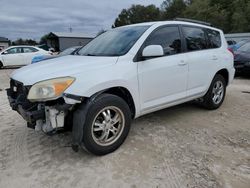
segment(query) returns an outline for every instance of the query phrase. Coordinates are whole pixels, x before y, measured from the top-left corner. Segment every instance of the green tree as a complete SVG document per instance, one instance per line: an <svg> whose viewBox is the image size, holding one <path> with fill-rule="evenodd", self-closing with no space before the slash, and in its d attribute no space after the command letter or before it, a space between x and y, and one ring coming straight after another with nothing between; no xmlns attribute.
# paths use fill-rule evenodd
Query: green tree
<svg viewBox="0 0 250 188"><path fill-rule="evenodd" d="M24 39L20 38L12 42L12 45L37 45L38 44L35 40L29 39Z"/></svg>
<svg viewBox="0 0 250 188"><path fill-rule="evenodd" d="M49 36L49 34L46 34L42 36L40 40L39 44L46 44L47 46L47 40Z"/></svg>
<svg viewBox="0 0 250 188"><path fill-rule="evenodd" d="M232 15L232 32L250 32L250 2L245 0L235 0L233 3L234 11Z"/></svg>
<svg viewBox="0 0 250 188"><path fill-rule="evenodd" d="M116 18L115 22L112 27L117 27L125 25L133 24L138 23L152 21L157 21L161 19L161 13L159 8L158 8L154 5L145 6L141 5L133 5L128 9L123 9L119 15L118 18Z"/></svg>
<svg viewBox="0 0 250 188"><path fill-rule="evenodd" d="M162 13L162 18L165 20L171 19L179 17L183 17L184 16L184 12L188 4L188 2L184 2L183 0L166 0L162 3L161 7Z"/></svg>
<svg viewBox="0 0 250 188"><path fill-rule="evenodd" d="M160 9L153 5L147 6L138 5L134 5L128 9L123 9L116 20L113 26L114 27L131 24L143 22L162 20L167 20L179 17L194 19L211 23L212 25L221 29L226 33L233 32L250 32L250 0L164 0L162 4Z"/></svg>
<svg viewBox="0 0 250 188"><path fill-rule="evenodd" d="M220 8L217 4L215 4L211 6L211 4L210 0L193 0L191 4L188 6L184 12L184 17L192 19L194 19L202 21L209 22L216 27L221 28L226 28L227 20L227 14L225 10Z"/></svg>

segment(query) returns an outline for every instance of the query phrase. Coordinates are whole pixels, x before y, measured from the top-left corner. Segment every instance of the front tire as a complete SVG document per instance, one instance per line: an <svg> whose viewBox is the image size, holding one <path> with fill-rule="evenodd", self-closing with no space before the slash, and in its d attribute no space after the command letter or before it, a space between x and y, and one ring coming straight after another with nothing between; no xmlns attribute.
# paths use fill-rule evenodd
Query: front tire
<svg viewBox="0 0 250 188"><path fill-rule="evenodd" d="M3 64L0 60L0 69L4 68L3 67Z"/></svg>
<svg viewBox="0 0 250 188"><path fill-rule="evenodd" d="M222 104L224 100L226 92L226 82L224 77L218 74L214 76L214 78L207 93L203 98L203 106L208 109L210 110L214 110L219 108Z"/></svg>
<svg viewBox="0 0 250 188"><path fill-rule="evenodd" d="M109 94L102 94L101 96L97 97L89 108L86 116L86 120L83 127L83 136L82 143L85 149L90 152L96 155L104 155L112 152L119 148L126 138L129 132L131 123L131 112L127 103L121 98L117 96Z"/></svg>

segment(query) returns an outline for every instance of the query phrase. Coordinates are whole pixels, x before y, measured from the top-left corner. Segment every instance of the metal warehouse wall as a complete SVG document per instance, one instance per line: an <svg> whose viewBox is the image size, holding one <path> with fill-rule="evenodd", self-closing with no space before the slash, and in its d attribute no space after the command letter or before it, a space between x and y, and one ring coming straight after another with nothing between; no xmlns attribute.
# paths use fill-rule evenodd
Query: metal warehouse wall
<svg viewBox="0 0 250 188"><path fill-rule="evenodd" d="M75 46L84 46L92 40L93 39L87 38L70 38L62 37L64 38L59 38L59 45L60 51L62 51L70 47Z"/></svg>
<svg viewBox="0 0 250 188"><path fill-rule="evenodd" d="M0 42L0 48L3 48L4 49L9 47L9 43L4 42Z"/></svg>
<svg viewBox="0 0 250 188"><path fill-rule="evenodd" d="M228 40L234 40L235 42L239 42L243 40L249 40L250 38L250 33L234 33L232 34L225 34L225 38Z"/></svg>

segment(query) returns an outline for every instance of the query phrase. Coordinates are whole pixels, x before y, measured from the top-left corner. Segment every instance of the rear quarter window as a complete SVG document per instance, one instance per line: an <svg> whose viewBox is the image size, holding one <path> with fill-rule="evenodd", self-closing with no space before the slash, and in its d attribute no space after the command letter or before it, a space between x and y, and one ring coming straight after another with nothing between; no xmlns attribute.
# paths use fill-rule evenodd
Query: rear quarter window
<svg viewBox="0 0 250 188"><path fill-rule="evenodd" d="M183 26L183 33L185 38L187 50L189 52L201 50L207 49L209 48L206 37L206 33L204 29L203 28L188 26Z"/></svg>
<svg viewBox="0 0 250 188"><path fill-rule="evenodd" d="M206 29L207 34L208 38L209 48L220 48L221 46L221 37L220 32L210 29Z"/></svg>

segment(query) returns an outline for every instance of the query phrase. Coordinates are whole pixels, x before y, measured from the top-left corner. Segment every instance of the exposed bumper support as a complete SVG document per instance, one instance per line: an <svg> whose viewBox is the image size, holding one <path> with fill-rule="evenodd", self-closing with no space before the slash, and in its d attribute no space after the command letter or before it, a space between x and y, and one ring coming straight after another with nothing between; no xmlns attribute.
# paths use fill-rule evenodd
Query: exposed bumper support
<svg viewBox="0 0 250 188"><path fill-rule="evenodd" d="M23 106L22 102L17 99L13 99L11 96L11 91L10 89L6 89L7 92L9 103L12 109L13 110L17 111L28 123L33 123L37 121L38 120L43 119L45 118L45 114L44 110L40 110L28 111L23 108Z"/></svg>
<svg viewBox="0 0 250 188"><path fill-rule="evenodd" d="M7 92L9 103L12 109L18 112L27 122L29 128L32 128L38 130L43 130L44 132L48 132L60 128L64 127L64 120L67 114L68 110L70 110L73 105L71 104L55 104L52 106L48 106L44 103L31 103L24 97L19 97L23 95L22 94L19 96L15 96L15 93L10 89L6 89Z"/></svg>

